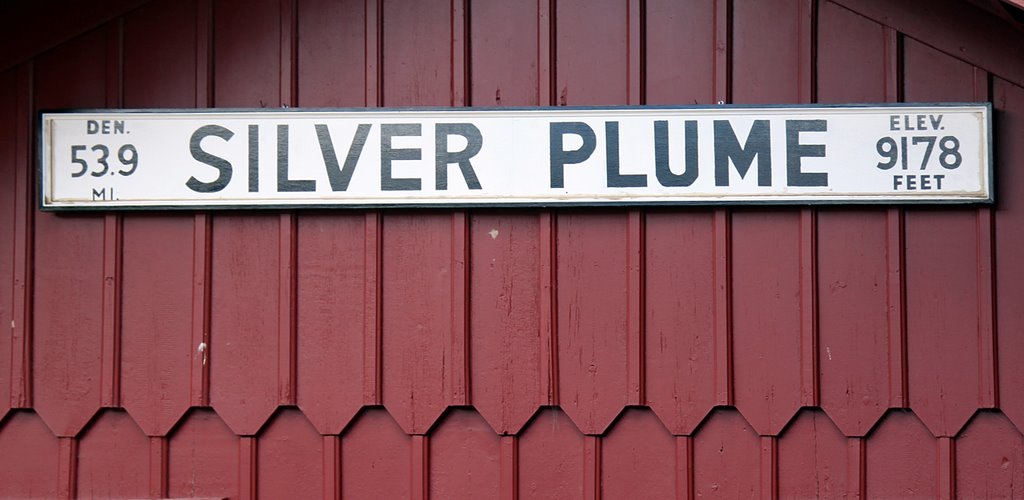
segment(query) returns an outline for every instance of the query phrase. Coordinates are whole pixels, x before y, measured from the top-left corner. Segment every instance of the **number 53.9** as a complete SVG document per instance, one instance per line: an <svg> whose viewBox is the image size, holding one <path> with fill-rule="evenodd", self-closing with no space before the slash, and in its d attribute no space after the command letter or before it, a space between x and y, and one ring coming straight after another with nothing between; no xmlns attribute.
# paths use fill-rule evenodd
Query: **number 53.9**
<svg viewBox="0 0 1024 500"><path fill-rule="evenodd" d="M134 145L130 144L125 144L118 149L117 154L117 158L123 167L131 166L129 168L116 171L123 176L128 176L135 172L138 165L138 153ZM100 177L108 174L110 167L108 160L110 153L109 148L105 145L95 145L90 148L96 154L95 161L101 168L92 171L90 174L95 177ZM90 169L89 162L78 154L87 151L87 146L83 145L71 145L71 162L80 165L80 170L71 174L72 178L84 176Z"/></svg>

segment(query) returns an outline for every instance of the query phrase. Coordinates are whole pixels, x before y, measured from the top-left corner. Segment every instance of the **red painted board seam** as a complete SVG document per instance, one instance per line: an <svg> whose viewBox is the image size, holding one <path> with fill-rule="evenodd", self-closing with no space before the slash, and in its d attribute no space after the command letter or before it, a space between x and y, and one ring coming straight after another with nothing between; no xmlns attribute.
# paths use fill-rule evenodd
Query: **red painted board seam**
<svg viewBox="0 0 1024 500"><path fill-rule="evenodd" d="M14 273L11 335L12 349L10 407L23 408L32 406L31 367L32 293L34 190L32 161L33 121L32 104L33 68L30 60L17 68L15 149L14 252Z"/></svg>
<svg viewBox="0 0 1024 500"><path fill-rule="evenodd" d="M861 437L851 437L847 439L847 481L848 489L847 498L866 498L866 457L865 438Z"/></svg>
<svg viewBox="0 0 1024 500"><path fill-rule="evenodd" d="M365 38L364 43L366 67L365 72L365 87L364 102L367 107L378 107L383 105L383 93L382 28L382 0L366 0L364 4L365 18Z"/></svg>
<svg viewBox="0 0 1024 500"><path fill-rule="evenodd" d="M584 440L584 494L583 498L586 500L601 500L601 464L602 442L600 436L590 435L585 435Z"/></svg>
<svg viewBox="0 0 1024 500"><path fill-rule="evenodd" d="M257 439L253 436L241 436L239 440L238 480L239 498L245 500L255 500L257 496Z"/></svg>
<svg viewBox="0 0 1024 500"><path fill-rule="evenodd" d="M694 498L693 455L693 438L690 436L675 436L676 490L676 500L691 500Z"/></svg>
<svg viewBox="0 0 1024 500"><path fill-rule="evenodd" d="M816 101L816 57L817 35L816 29L817 23L817 0L801 0L798 4L798 43L799 47L798 56L797 80L798 88L798 97L801 103L811 103Z"/></svg>
<svg viewBox="0 0 1024 500"><path fill-rule="evenodd" d="M905 283L904 214L901 208L890 208L887 212L887 304L888 308L887 325L889 344L889 407L908 407L907 397L908 375L906 371L906 300ZM903 99L902 48L902 37L896 30L886 27L883 31L884 42L885 94L886 102L898 102Z"/></svg>
<svg viewBox="0 0 1024 500"><path fill-rule="evenodd" d="M210 341L209 337L210 313L211 237L211 228L208 214L198 213L193 218L193 244L192 319L191 340L193 348L190 378L190 397L192 406L208 406L209 396Z"/></svg>
<svg viewBox="0 0 1024 500"><path fill-rule="evenodd" d="M469 370L468 325L468 268L467 263L469 256L467 213L460 210L452 213L451 230L452 257L451 290L451 316L452 327L450 333L451 337L449 342L451 363L449 363L450 399L452 406L469 405Z"/></svg>
<svg viewBox="0 0 1024 500"><path fill-rule="evenodd" d="M887 283L889 356L889 375L890 407L904 407L908 405L907 394L908 375L906 369L906 323L905 310L906 298L904 268L905 257L904 242L904 215L902 209L892 208L887 211Z"/></svg>
<svg viewBox="0 0 1024 500"><path fill-rule="evenodd" d="M556 216L551 210L539 213L539 252L540 318L539 322L542 358L541 363L541 377L539 405L558 405L558 388L557 379L558 375L557 318L557 300L555 286L555 232Z"/></svg>
<svg viewBox="0 0 1024 500"><path fill-rule="evenodd" d="M943 499L951 499L956 496L955 443L954 438L950 437L939 437L937 443L937 458L938 474L937 489L936 493L938 498Z"/></svg>
<svg viewBox="0 0 1024 500"><path fill-rule="evenodd" d="M731 0L714 0L714 56L713 60L714 82L714 94L716 102L721 103L731 102L732 56L732 7Z"/></svg>
<svg viewBox="0 0 1024 500"><path fill-rule="evenodd" d="M999 406L997 340L995 286L996 274L994 270L995 264L995 223L991 207L981 207L977 213L977 241L978 271L977 275L978 299L979 391L979 406L985 408L994 408ZM991 81L989 73L978 68L974 68L974 101L991 101Z"/></svg>
<svg viewBox="0 0 1024 500"><path fill-rule="evenodd" d="M212 68L212 32L213 0L198 0L196 6L196 49L195 58L196 62L195 73L195 107L200 108L212 106L213 89Z"/></svg>
<svg viewBox="0 0 1024 500"><path fill-rule="evenodd" d="M554 32L555 28L554 19L554 0L537 0L537 93L536 97L538 106L555 106L554 95L555 82L553 76L555 72L554 67Z"/></svg>
<svg viewBox="0 0 1024 500"><path fill-rule="evenodd" d="M640 210L630 210L628 214L627 244L628 252L627 321L627 340L628 384L627 405L642 405L646 403L644 389L644 292L644 212Z"/></svg>
<svg viewBox="0 0 1024 500"><path fill-rule="evenodd" d="M714 239L713 243L714 261L713 265L714 285L714 328L713 333L714 355L714 384L717 405L732 405L734 396L732 388L732 376L731 289L731 232L730 213L725 209L716 209L713 216L713 225Z"/></svg>
<svg viewBox="0 0 1024 500"><path fill-rule="evenodd" d="M519 496L518 491L518 463L519 459L518 450L519 445L518 441L518 437L511 435L502 435L500 438L500 489L499 498L502 500L517 500Z"/></svg>
<svg viewBox="0 0 1024 500"><path fill-rule="evenodd" d="M76 498L76 492L78 445L77 440L73 437L58 437L59 446L58 463L58 498L63 499L69 499Z"/></svg>
<svg viewBox="0 0 1024 500"><path fill-rule="evenodd" d="M364 405L382 405L381 384L382 380L381 373L382 340L381 335L382 320L381 307L381 288L380 283L382 256L381 233L381 217L379 212L373 211L365 213L364 224L364 351L363 355L364 367Z"/></svg>
<svg viewBox="0 0 1024 500"><path fill-rule="evenodd" d="M817 406L819 399L818 360L817 281L817 222L816 211L812 209L802 209L800 215L800 272L801 282L800 289L801 305L801 402L803 406Z"/></svg>
<svg viewBox="0 0 1024 500"><path fill-rule="evenodd" d="M451 42L450 47L450 61L451 65L450 84L450 101L452 107L470 106L469 92L470 87L468 79L470 59L468 55L469 49L469 24L467 0L451 0L450 17Z"/></svg>
<svg viewBox="0 0 1024 500"><path fill-rule="evenodd" d="M767 499L771 499L778 498L778 469L778 457L777 442L778 438L773 436L763 436L759 439L761 443L760 464L760 498Z"/></svg>
<svg viewBox="0 0 1024 500"><path fill-rule="evenodd" d="M424 435L412 435L411 471L410 478L411 482L410 489L412 500L425 500L429 498L429 438Z"/></svg>
<svg viewBox="0 0 1024 500"><path fill-rule="evenodd" d="M101 405L105 407L115 407L120 405L120 310L121 268L121 218L119 214L106 214L104 218L103 233L103 269L102 308Z"/></svg>
<svg viewBox="0 0 1024 500"><path fill-rule="evenodd" d="M341 449L342 443L339 435L327 435L323 437L323 498L330 500L339 500L341 497L341 472L342 468L341 457Z"/></svg>
<svg viewBox="0 0 1024 500"><path fill-rule="evenodd" d="M104 215L103 234L103 269L101 327L102 348L101 361L101 406L115 407L120 405L120 340L120 316L121 214L109 213ZM123 18L118 18L107 25L106 38L106 106L111 107L121 107L123 97Z"/></svg>
<svg viewBox="0 0 1024 500"><path fill-rule="evenodd" d="M148 438L150 442L149 452L149 494L151 498L165 498L168 494L168 441L166 437L158 436Z"/></svg>
<svg viewBox="0 0 1024 500"><path fill-rule="evenodd" d="M279 404L284 405L294 405L296 400L295 396L296 386L296 291L297 287L296 278L297 239L296 222L296 215L291 212L279 214L279 287L278 300L279 310L278 319L279 323L278 334L278 374Z"/></svg>
<svg viewBox="0 0 1024 500"><path fill-rule="evenodd" d="M644 0L628 0L627 11L627 76L626 80L627 94L627 103L631 105L638 105L644 103L644 45L643 41L644 33Z"/></svg>
<svg viewBox="0 0 1024 500"><path fill-rule="evenodd" d="M280 41L279 45L280 55L280 74L279 99L282 107L289 107L296 106L298 102L297 75L297 0L281 0L279 5L280 11Z"/></svg>

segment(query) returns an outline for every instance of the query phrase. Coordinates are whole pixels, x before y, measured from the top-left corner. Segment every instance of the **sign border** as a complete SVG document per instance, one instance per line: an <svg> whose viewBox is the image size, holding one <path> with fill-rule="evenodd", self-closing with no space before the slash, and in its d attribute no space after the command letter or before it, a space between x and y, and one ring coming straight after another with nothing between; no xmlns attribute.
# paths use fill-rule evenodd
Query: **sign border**
<svg viewBox="0 0 1024 500"><path fill-rule="evenodd" d="M203 211L322 210L410 209L525 208L635 207L768 206L919 206L995 205L993 134L993 104L989 101L973 102L910 102L821 104L811 103L787 104L616 105L600 106L549 106L411 107L294 108L290 107L267 108L61 108L36 110L36 169L38 188L37 208L45 212L100 212ZM171 113L194 115L228 113L367 113L510 111L686 110L805 109L919 108L931 107L984 107L987 160L988 197L984 199L970 198L939 200L932 199L910 200L847 199L841 200L816 199L796 200L789 199L727 200L705 199L662 201L619 201L597 202L589 201L490 203L483 202L336 204L325 203L265 204L211 204L120 206L88 205L64 206L48 206L44 204L46 194L44 160L45 139L50 135L45 129L44 116L48 114L148 114Z"/></svg>

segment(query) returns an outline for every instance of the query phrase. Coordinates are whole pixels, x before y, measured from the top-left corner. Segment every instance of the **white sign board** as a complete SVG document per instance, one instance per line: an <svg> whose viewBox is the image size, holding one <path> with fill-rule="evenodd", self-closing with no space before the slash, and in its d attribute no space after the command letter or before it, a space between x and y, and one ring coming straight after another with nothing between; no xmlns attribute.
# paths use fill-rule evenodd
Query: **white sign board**
<svg viewBox="0 0 1024 500"><path fill-rule="evenodd" d="M651 107L411 110L202 110L43 113L41 124L41 199L43 208L311 207L662 204L991 202L990 104L940 105L752 107Z"/></svg>

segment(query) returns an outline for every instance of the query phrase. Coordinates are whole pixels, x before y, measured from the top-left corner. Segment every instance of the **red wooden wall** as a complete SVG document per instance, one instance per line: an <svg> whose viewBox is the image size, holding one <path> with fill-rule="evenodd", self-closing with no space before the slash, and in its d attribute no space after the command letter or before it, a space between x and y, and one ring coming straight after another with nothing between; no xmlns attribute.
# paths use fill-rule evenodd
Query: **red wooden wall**
<svg viewBox="0 0 1024 500"><path fill-rule="evenodd" d="M56 12L53 31L39 35L41 14L4 32L12 50L0 59L0 257L0 497L467 498L1011 497L1024 493L1024 263L1024 64L1019 55L1023 31L961 1L755 0L155 0L106 2L107 9L65 12L97 27L82 32ZM991 101L995 109L997 205L990 207L801 207L205 212L52 214L35 209L35 112L51 108L437 106L717 103Z"/></svg>

